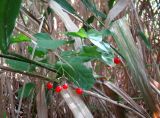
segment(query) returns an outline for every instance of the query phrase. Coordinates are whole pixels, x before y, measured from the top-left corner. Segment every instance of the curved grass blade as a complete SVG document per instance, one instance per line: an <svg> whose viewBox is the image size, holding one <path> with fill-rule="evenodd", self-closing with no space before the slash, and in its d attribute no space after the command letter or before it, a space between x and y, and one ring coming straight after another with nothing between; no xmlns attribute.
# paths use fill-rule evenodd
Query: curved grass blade
<svg viewBox="0 0 160 118"><path fill-rule="evenodd" d="M144 99L146 103L152 112L156 111L155 101L153 96L153 92L149 83L148 74L145 69L144 63L135 44L134 40L128 25L126 22L127 21L123 18L119 20L115 22L114 22L111 28L111 30L114 34L113 36L117 44L120 51L120 52L126 61L131 72L133 76L133 79L137 86L140 90L142 93Z"/></svg>

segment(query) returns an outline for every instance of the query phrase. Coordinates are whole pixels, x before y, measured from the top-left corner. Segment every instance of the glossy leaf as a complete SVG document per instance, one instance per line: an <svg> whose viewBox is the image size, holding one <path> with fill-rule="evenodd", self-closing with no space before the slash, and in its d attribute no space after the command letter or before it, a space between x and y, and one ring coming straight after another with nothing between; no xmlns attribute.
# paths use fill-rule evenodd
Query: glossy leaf
<svg viewBox="0 0 160 118"><path fill-rule="evenodd" d="M92 30L94 29L91 30L87 32L88 36L88 38L96 41L101 42L103 38L102 36L102 32L100 32L96 30Z"/></svg>
<svg viewBox="0 0 160 118"><path fill-rule="evenodd" d="M94 79L92 71L93 70L89 69L82 64L78 63L67 63L57 62L55 66L56 70L57 68L58 74L59 72L62 76L64 74L70 81L74 82L74 84L84 89L90 89L93 85L95 82L95 77Z"/></svg>
<svg viewBox="0 0 160 118"><path fill-rule="evenodd" d="M103 62L111 67L113 67L115 65L113 61L114 55L113 53L104 53L106 52L102 53L101 58Z"/></svg>
<svg viewBox="0 0 160 118"><path fill-rule="evenodd" d="M23 99L31 96L32 95L34 90L36 86L35 84L30 82L31 83L28 83L25 85L24 92L22 97ZM18 98L20 99L22 92L23 87L21 87L20 89L19 87L18 94Z"/></svg>
<svg viewBox="0 0 160 118"><path fill-rule="evenodd" d="M0 0L0 50L4 53L6 53L8 49L10 41L11 40L9 40L12 33L13 29L15 25L15 22L16 18L18 15L21 3L22 0Z"/></svg>

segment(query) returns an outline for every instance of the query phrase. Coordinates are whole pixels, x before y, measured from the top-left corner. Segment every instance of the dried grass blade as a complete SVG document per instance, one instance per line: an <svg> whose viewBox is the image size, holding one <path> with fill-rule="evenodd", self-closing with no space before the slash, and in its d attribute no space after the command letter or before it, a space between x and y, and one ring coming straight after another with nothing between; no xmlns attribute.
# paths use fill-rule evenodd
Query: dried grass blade
<svg viewBox="0 0 160 118"><path fill-rule="evenodd" d="M72 90L73 89L69 88L68 89L61 92L61 94L64 99L71 110L75 118L93 118L93 117L89 110L84 103L80 98L80 97L75 94Z"/></svg>
<svg viewBox="0 0 160 118"><path fill-rule="evenodd" d="M106 81L105 80L104 85L105 85L115 92L116 93L122 98L129 104L130 104L131 107L142 114L147 118L150 118L149 114L135 102L127 93L116 86L110 82Z"/></svg>
<svg viewBox="0 0 160 118"><path fill-rule="evenodd" d="M114 34L114 36L113 36L117 44L120 51L120 52L126 61L131 72L133 76L133 79L137 86L140 90L142 93L144 99L146 103L152 112L156 111L155 101L153 96L153 92L149 83L148 73L146 72L143 60L137 48L130 30L126 20L124 19L126 18L122 18L113 23L111 30Z"/></svg>
<svg viewBox="0 0 160 118"><path fill-rule="evenodd" d="M127 6L130 2L130 0L119 0L113 8L109 11L106 21L106 25L107 27L109 23L123 11Z"/></svg>

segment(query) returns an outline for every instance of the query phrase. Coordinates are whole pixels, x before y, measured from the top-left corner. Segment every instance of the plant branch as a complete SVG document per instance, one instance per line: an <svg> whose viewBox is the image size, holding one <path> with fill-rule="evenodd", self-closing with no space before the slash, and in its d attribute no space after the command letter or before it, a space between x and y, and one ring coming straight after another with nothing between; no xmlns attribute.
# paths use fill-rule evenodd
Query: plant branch
<svg viewBox="0 0 160 118"><path fill-rule="evenodd" d="M146 117L142 115L142 114L135 110L125 105L113 100L108 97L105 97L98 94L97 93L85 90L84 89L84 93L85 93L92 96L102 99L113 104L117 105L121 107L132 111L138 115L139 116L143 118L147 118Z"/></svg>
<svg viewBox="0 0 160 118"><path fill-rule="evenodd" d="M57 71L53 68L48 67L44 64L42 64L40 63L26 58L17 54L6 55L4 54L0 54L0 57L14 60L23 62L31 64L34 64L38 66L46 69L56 73Z"/></svg>
<svg viewBox="0 0 160 118"><path fill-rule="evenodd" d="M54 80L40 75L35 74L28 72L16 70L10 68L5 66L1 66L0 64L0 69L7 71L21 74L26 75L31 77L38 78L42 80L44 80L54 82L58 82L58 81L54 79Z"/></svg>

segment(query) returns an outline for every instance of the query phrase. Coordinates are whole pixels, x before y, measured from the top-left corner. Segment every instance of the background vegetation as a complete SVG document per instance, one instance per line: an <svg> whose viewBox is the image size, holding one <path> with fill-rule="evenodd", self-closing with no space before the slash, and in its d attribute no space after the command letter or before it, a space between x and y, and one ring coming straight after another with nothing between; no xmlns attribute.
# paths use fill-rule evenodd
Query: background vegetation
<svg viewBox="0 0 160 118"><path fill-rule="evenodd" d="M0 5L0 79L0 118L52 118L70 118L74 117L79 118L131 118L160 118L160 29L160 0L68 0L13 0L1 0ZM67 83L67 90L64 86L61 91L61 86ZM76 88L79 88L78 93Z"/></svg>

